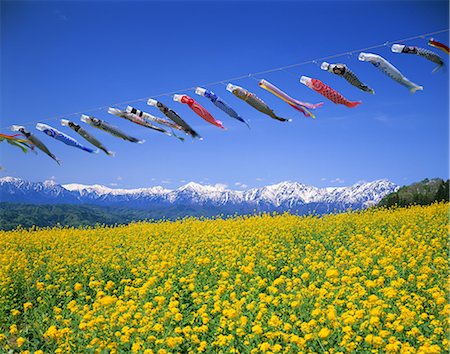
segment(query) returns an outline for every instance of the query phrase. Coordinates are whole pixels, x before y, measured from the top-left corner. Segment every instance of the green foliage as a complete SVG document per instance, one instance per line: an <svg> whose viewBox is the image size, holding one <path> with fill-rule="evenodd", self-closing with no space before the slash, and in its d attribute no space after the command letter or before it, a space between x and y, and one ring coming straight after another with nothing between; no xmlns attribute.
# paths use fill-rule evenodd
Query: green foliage
<svg viewBox="0 0 450 354"><path fill-rule="evenodd" d="M381 200L378 206L390 207L396 205L401 207L415 204L420 205L428 205L438 201L449 201L449 180L445 181L441 179L438 178L434 179L424 179L423 181L406 186L401 187L399 190L388 195Z"/></svg>
<svg viewBox="0 0 450 354"><path fill-rule="evenodd" d="M148 210L112 207L99 206L83 204L79 205L60 204L54 205L44 205L0 202L0 230L11 230L17 228L19 225L24 228L37 227L52 227L58 225L72 227L102 225L109 225L128 224L134 221L153 220L172 220L180 218L180 215L198 217L210 217L217 216L218 212L214 208L200 207L193 207L183 206L166 208L155 210ZM225 215L233 214L227 212Z"/></svg>
<svg viewBox="0 0 450 354"><path fill-rule="evenodd" d="M7 230L15 229L19 225L25 228L34 226L43 227L59 225L68 226L92 226L98 224L112 225L117 224L126 224L136 220L152 219L152 213L140 210L133 210L94 206L92 205L42 205L11 203L0 203L0 229Z"/></svg>

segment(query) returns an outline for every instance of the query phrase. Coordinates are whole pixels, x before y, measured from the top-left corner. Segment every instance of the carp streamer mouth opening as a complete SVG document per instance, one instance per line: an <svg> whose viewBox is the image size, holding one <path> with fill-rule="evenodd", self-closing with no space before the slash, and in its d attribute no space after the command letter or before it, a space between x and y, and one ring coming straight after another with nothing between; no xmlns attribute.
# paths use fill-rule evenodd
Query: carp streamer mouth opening
<svg viewBox="0 0 450 354"><path fill-rule="evenodd" d="M392 52L399 53L401 53L403 49L406 46L399 44L393 44L391 48Z"/></svg>
<svg viewBox="0 0 450 354"><path fill-rule="evenodd" d="M153 99L148 99L147 101L147 105L153 106L157 106L158 105L158 101L157 101Z"/></svg>
<svg viewBox="0 0 450 354"><path fill-rule="evenodd" d="M308 86L311 81L311 78L305 76L301 76L300 81L300 83L304 84L304 85Z"/></svg>
<svg viewBox="0 0 450 354"><path fill-rule="evenodd" d="M206 89L199 87L198 86L195 90L195 92L196 94L201 96L205 96Z"/></svg>
<svg viewBox="0 0 450 354"><path fill-rule="evenodd" d="M320 67L321 67L322 71L323 70L329 71L328 70L330 66L330 64L326 62L323 62Z"/></svg>
<svg viewBox="0 0 450 354"><path fill-rule="evenodd" d="M173 96L173 100L177 102L182 103L182 99L184 95L180 94L174 94Z"/></svg>
<svg viewBox="0 0 450 354"><path fill-rule="evenodd" d="M358 60L363 61L365 61L365 55L362 53L360 53L358 57Z"/></svg>

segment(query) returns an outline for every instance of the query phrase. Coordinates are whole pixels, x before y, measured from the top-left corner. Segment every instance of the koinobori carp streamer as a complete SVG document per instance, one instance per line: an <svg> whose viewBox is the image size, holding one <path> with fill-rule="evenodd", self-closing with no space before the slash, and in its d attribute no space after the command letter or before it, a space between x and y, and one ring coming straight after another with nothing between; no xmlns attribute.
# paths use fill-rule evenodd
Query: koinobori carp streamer
<svg viewBox="0 0 450 354"><path fill-rule="evenodd" d="M423 90L423 87L416 84L412 82L403 75L398 69L385 59L378 55L370 53L360 53L358 59L361 61L365 61L369 62L389 77L404 86L408 88L411 93L415 93L418 90Z"/></svg>
<svg viewBox="0 0 450 354"><path fill-rule="evenodd" d="M21 139L17 137L21 135L20 134L10 135L4 134L0 134L0 142L5 141L11 145L18 147L24 152L28 152L28 149L33 149L33 144L27 139Z"/></svg>
<svg viewBox="0 0 450 354"><path fill-rule="evenodd" d="M446 45L437 41L432 38L428 41L428 45L432 46L441 50L447 54L449 54L449 47Z"/></svg>
<svg viewBox="0 0 450 354"><path fill-rule="evenodd" d="M174 134L169 132L163 128L157 126L153 124L147 119L141 116L125 111L115 108L110 107L108 110L108 113L115 115L119 117L124 118L134 123L145 127L162 133L168 136L174 137L182 141L185 139Z"/></svg>
<svg viewBox="0 0 450 354"><path fill-rule="evenodd" d="M178 102L181 103L186 104L198 115L206 121L213 125L214 125L222 129L226 128L223 126L221 121L215 119L206 109L193 99L186 95L176 94L173 96L173 100Z"/></svg>
<svg viewBox="0 0 450 354"><path fill-rule="evenodd" d="M102 143L91 134L79 125L72 121L70 121L66 119L61 119L61 124L70 128L80 135L81 136L90 143L106 153L106 154L110 156L114 156L114 152L109 151Z"/></svg>
<svg viewBox="0 0 450 354"><path fill-rule="evenodd" d="M142 117L133 114L119 109L110 107L109 109L108 107L108 113L112 114L125 119L131 122L148 128L165 134L171 136L169 132L164 129L154 125L146 119Z"/></svg>
<svg viewBox="0 0 450 354"><path fill-rule="evenodd" d="M46 124L41 123L37 123L35 128L41 131L47 135L65 144L82 150L91 153L95 153L99 152L90 148L86 147L78 142L77 140L68 135L61 132L55 128L52 127Z"/></svg>
<svg viewBox="0 0 450 354"><path fill-rule="evenodd" d="M363 102L360 101L350 101L343 96L338 92L329 86L325 84L321 81L317 79L310 78L306 76L302 76L299 81L336 104L341 104L346 106L350 108L354 108Z"/></svg>
<svg viewBox="0 0 450 354"><path fill-rule="evenodd" d="M141 140L131 136L123 132L118 128L104 121L94 117L85 115L81 115L81 121L92 126L96 128L104 131L114 136L130 142L137 143L144 143L146 140Z"/></svg>
<svg viewBox="0 0 450 354"><path fill-rule="evenodd" d="M146 112L144 112L133 107L129 106L127 106L126 111L129 113L136 115L140 117L151 121L165 126L173 129L182 130L182 127L172 122L162 118L156 117Z"/></svg>
<svg viewBox="0 0 450 354"><path fill-rule="evenodd" d="M236 111L223 100L213 92L209 90L199 87L197 87L195 91L196 94L208 98L213 104L231 117L244 123L249 127L247 121L242 118Z"/></svg>
<svg viewBox="0 0 450 354"><path fill-rule="evenodd" d="M264 79L259 81L259 86L273 94L287 103L293 108L301 112L306 116L309 116L315 119L315 115L311 113L308 109L314 109L323 105L323 102L315 104L304 102L297 100L291 97L274 85Z"/></svg>
<svg viewBox="0 0 450 354"><path fill-rule="evenodd" d="M342 77L348 82L352 85L363 91L373 94L375 93L373 89L361 82L359 78L344 64L339 63L337 64L331 64L324 61L321 65L321 69Z"/></svg>
<svg viewBox="0 0 450 354"><path fill-rule="evenodd" d="M17 125L13 125L11 128L12 131L20 132L22 134L35 146L46 154L54 160L60 165L61 161L52 153L50 151L42 141L22 126Z"/></svg>
<svg viewBox="0 0 450 354"><path fill-rule="evenodd" d="M401 44L393 44L391 48L392 52L397 53L415 54L424 58L437 64L437 67L432 71L435 72L444 66L444 62L442 58L437 54L432 51L427 49L414 46L408 46Z"/></svg>
<svg viewBox="0 0 450 354"><path fill-rule="evenodd" d="M185 133L193 137L193 138L197 138L202 139L199 134L190 127L188 123L187 123L174 111L162 103L154 99L148 99L147 104L151 106L156 107L168 118L181 127Z"/></svg>
<svg viewBox="0 0 450 354"><path fill-rule="evenodd" d="M274 113L274 111L262 100L254 94L243 88L239 86L229 83L226 88L230 92L237 97L243 100L251 106L257 110L269 116L274 119L285 122L291 120L284 118L280 117Z"/></svg>

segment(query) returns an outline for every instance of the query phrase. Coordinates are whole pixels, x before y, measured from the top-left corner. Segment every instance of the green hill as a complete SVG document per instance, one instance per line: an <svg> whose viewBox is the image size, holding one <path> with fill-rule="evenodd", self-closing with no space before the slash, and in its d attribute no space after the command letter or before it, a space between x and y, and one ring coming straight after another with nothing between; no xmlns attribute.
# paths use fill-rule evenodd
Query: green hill
<svg viewBox="0 0 450 354"><path fill-rule="evenodd" d="M0 229L7 230L13 229L20 225L25 228L28 228L35 225L41 227L54 226L59 224L65 226L83 226L99 224L111 225L118 224L126 224L136 220L150 219L156 216L155 213L146 212L141 210L133 210L103 207L88 205L39 205L8 203L0 203Z"/></svg>
<svg viewBox="0 0 450 354"><path fill-rule="evenodd" d="M420 205L426 205L431 204L436 201L449 201L449 180L445 181L439 178L433 179L425 179L420 182L414 183L408 186L402 186L399 190L388 195L381 200L378 206L390 207L395 205L400 206L406 206L415 204Z"/></svg>
<svg viewBox="0 0 450 354"><path fill-rule="evenodd" d="M84 204L78 205L61 204L51 205L42 205L4 202L0 202L0 230L10 230L15 229L19 225L24 228L29 228L33 226L44 227L52 227L58 225L70 227L102 225L110 225L127 224L134 221L153 220L174 220L180 218L180 214L185 216L202 217L212 217L218 215L217 211L213 209L194 207L189 207L167 208L159 210L148 210L101 206Z"/></svg>

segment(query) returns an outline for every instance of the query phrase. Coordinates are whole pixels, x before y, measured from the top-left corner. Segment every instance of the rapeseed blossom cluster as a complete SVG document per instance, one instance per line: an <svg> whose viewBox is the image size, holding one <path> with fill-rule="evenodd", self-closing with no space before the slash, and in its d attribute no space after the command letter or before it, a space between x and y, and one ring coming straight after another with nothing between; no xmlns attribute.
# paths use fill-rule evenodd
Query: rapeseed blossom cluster
<svg viewBox="0 0 450 354"><path fill-rule="evenodd" d="M443 353L449 350L448 254L447 241L449 233L448 204L441 203L425 207L416 206L402 209L371 209L366 211L324 216L264 215L211 220L184 219L175 222L137 223L126 226L76 229L62 228L0 232L0 351L25 354L64 353L252 353Z"/></svg>

